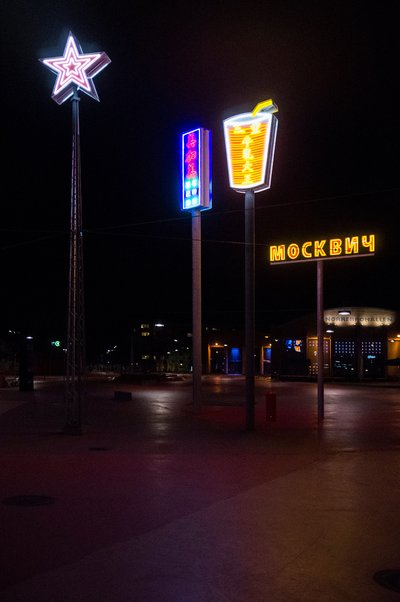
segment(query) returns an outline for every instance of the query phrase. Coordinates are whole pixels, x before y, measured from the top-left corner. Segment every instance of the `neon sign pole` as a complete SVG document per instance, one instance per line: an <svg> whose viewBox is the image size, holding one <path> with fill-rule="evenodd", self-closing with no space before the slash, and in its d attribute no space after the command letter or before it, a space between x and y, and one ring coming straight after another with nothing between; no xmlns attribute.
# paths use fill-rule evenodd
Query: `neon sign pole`
<svg viewBox="0 0 400 602"><path fill-rule="evenodd" d="M302 243L276 244L269 246L269 257L271 265L315 261L317 265L317 401L318 421L323 421L324 417L324 309L323 293L324 287L324 261L332 259L374 256L376 240L375 234L364 234L362 235L353 235L328 239L308 240Z"/></svg>
<svg viewBox="0 0 400 602"><path fill-rule="evenodd" d="M254 190L247 190L245 193L245 383L246 405L246 428L254 431L255 384L255 371L254 360L255 338L255 194Z"/></svg>
<svg viewBox="0 0 400 602"><path fill-rule="evenodd" d="M227 157L230 187L238 192L245 193L245 382L246 404L246 430L254 430L255 381L254 351L255 347L255 278L254 274L255 258L255 193L270 188L278 120L274 115L278 110L277 106L270 100L259 102L251 113L240 114L224 120L225 145Z"/></svg>
<svg viewBox="0 0 400 602"><path fill-rule="evenodd" d="M100 100L92 79L111 62L108 56L103 52L84 54L76 38L70 31L62 57L41 59L41 62L57 75L51 98L60 105L70 98L72 103L72 151L71 184L69 285L68 299L67 349L65 381L66 385L66 423L63 431L70 434L82 434L82 418L83 378L85 367L83 276L83 253L81 175L79 104L79 90L96 100Z"/></svg>
<svg viewBox="0 0 400 602"><path fill-rule="evenodd" d="M211 185L211 133L203 128L199 128L185 133L181 136L181 210L191 211L192 217L192 339L193 373L193 405L195 410L199 411L201 407L202 361L202 303L201 298L202 294L201 283L201 212L211 208L212 204Z"/></svg>
<svg viewBox="0 0 400 602"><path fill-rule="evenodd" d="M317 337L317 405L318 421L322 421L324 418L324 309L323 311L324 303L324 277L323 260L317 260Z"/></svg>

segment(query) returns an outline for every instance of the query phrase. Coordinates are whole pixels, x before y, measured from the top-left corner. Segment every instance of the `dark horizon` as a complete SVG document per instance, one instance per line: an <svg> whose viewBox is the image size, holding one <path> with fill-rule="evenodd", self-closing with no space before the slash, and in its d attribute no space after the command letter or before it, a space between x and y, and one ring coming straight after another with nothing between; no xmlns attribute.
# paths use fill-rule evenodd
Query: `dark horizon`
<svg viewBox="0 0 400 602"><path fill-rule="evenodd" d="M256 196L256 322L262 327L316 310L315 265L268 266L267 244L282 240L368 233L377 233L376 257L327 262L325 273L325 307L365 305L399 310L396 282L399 253L397 245L398 200L397 163L398 112L394 102L395 22L388 7L376 15L343 2L331 7L309 3L296 8L252 2L247 7L205 5L194 7L189 24L180 6L152 8L142 5L118 11L89 2L52 5L40 0L32 9L21 2L7 2L1 10L6 29L2 42L5 57L3 101L5 105L2 243L2 330L15 329L51 339L66 336L71 143L71 103L59 106L50 99L54 77L37 59L62 54L69 29L76 35L84 52L105 51L113 62L95 79L100 103L81 95L81 129L85 282L87 341L90 348L105 347L143 318L191 322L191 218L180 211L179 135L196 125L213 131L213 208L203 214L203 323L243 324L244 230L243 196L229 189L221 120L237 113L251 110L257 102L271 97L277 103L279 124L271 189Z"/></svg>

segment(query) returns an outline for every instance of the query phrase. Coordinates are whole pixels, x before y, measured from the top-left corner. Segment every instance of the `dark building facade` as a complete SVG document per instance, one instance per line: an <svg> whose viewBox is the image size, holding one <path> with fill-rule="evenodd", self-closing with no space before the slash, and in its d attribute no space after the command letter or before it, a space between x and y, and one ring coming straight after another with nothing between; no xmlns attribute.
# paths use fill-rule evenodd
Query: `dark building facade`
<svg viewBox="0 0 400 602"><path fill-rule="evenodd" d="M341 307L324 310L324 377L349 379L398 379L400 374L400 331L399 314L393 310L369 307ZM291 377L316 377L318 370L318 345L316 315L309 315L271 329L268 333L257 332L255 354L256 374L278 378ZM131 369L135 371L184 372L190 373L192 369L192 334L187 327L170 324L143 322L134 329L131 344ZM246 373L243 332L236 328L222 328L206 326L203 330L203 374L242 374Z"/></svg>
<svg viewBox="0 0 400 602"><path fill-rule="evenodd" d="M399 378L400 336L399 313L388 309L365 307L328 308L324 313L324 375L349 379L370 379ZM272 352L272 372L278 376L316 376L318 371L317 360L318 346L316 317L311 315L302 319L291 322L275 329Z"/></svg>

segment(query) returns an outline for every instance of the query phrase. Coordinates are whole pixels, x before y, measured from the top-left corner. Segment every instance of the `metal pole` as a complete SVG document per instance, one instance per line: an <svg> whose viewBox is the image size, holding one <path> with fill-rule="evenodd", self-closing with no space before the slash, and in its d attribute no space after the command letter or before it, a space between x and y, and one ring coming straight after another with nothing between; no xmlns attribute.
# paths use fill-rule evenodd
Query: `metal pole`
<svg viewBox="0 0 400 602"><path fill-rule="evenodd" d="M201 409L202 366L202 309L201 268L201 213L200 209L194 209L192 213L192 332L193 376L193 406L196 412Z"/></svg>
<svg viewBox="0 0 400 602"><path fill-rule="evenodd" d="M72 158L71 191L70 238L70 254L69 277L67 340L66 375L66 423L63 431L70 434L81 434L82 420L82 401L83 393L82 388L85 359L84 355L84 314L83 289L82 222L81 179L80 150L79 97L76 89L72 99Z"/></svg>
<svg viewBox="0 0 400 602"><path fill-rule="evenodd" d="M245 382L246 404L246 429L250 431L254 430L255 385L254 355L255 341L255 301L254 290L255 276L254 278L255 255L255 194L253 190L248 190L245 194Z"/></svg>
<svg viewBox="0 0 400 602"><path fill-rule="evenodd" d="M317 336L318 340L317 355L318 370L317 379L318 416L318 420L321 421L324 419L324 343L324 318L323 307L324 303L323 298L323 261L318 259L317 264Z"/></svg>

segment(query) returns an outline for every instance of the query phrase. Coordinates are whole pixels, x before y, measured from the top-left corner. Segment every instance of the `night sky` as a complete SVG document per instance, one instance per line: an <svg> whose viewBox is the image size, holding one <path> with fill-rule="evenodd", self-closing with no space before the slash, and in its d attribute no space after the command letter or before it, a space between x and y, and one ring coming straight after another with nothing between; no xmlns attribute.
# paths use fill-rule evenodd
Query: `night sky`
<svg viewBox="0 0 400 602"><path fill-rule="evenodd" d="M396 88L398 77L398 36L394 2L384 2L381 10L367 10L364 2L216 2L131 2L129 8L120 3L3 0L2 6L2 111L1 332L14 329L45 339L66 337L71 154L71 102L59 106L50 98L55 78L37 59L62 55L69 29L78 39L84 52L105 51L113 62L94 79L101 102L80 96L86 319L88 348L92 358L125 338L136 323L146 320L191 322L191 216L180 212L179 135L198 125L213 131L213 210L202 213L204 325L244 326L244 196L229 189L223 140L222 119L251 109L260 101L271 97L279 107L279 126L271 189L256 196L256 323L261 329L316 310L316 264L268 266L266 249L269 243L375 231L378 238L376 257L325 262L325 307L361 305L400 309L397 280L400 254L397 243L399 222L399 124Z"/></svg>

